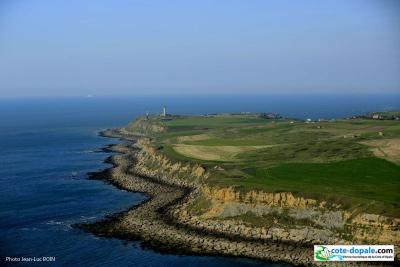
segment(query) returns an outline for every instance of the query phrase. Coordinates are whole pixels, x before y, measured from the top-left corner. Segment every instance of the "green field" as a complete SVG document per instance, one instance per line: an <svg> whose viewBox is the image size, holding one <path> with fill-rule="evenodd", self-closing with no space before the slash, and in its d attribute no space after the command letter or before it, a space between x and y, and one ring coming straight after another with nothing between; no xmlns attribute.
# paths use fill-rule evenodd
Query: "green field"
<svg viewBox="0 0 400 267"><path fill-rule="evenodd" d="M324 200L330 200L340 204L349 209L367 209L368 211L400 217L400 122L395 120L353 119L307 123L302 121L281 119L274 120L261 118L254 114L245 115L225 115L182 117L172 117L167 120L156 117L131 125L131 130L139 130L142 125L150 124L162 127L163 131L148 133L153 139L152 145L173 160L201 163L212 175L206 182L213 186L235 186L237 190L248 191L253 189L274 192L289 191L299 195Z"/></svg>

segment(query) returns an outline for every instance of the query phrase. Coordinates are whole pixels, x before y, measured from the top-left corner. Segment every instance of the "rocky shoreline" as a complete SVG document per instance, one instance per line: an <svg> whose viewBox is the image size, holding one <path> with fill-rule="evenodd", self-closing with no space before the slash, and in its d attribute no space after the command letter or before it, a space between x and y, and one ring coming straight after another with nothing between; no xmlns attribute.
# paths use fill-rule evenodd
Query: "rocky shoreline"
<svg viewBox="0 0 400 267"><path fill-rule="evenodd" d="M199 225L194 225L189 222L182 222L178 215L181 207L190 201L197 193L197 188L190 184L184 184L164 178L149 176L137 172L134 167L137 162L137 155L140 151L139 147L135 144L137 137L121 130L106 130L101 133L102 136L118 138L128 142L107 147L105 151L118 153L105 161L111 163L113 167L100 172L90 174L90 178L106 181L121 189L143 193L147 196L147 200L125 211L106 218L96 223L75 225L79 228L96 235L131 240L139 240L142 246L160 252L189 255L211 255L241 257L245 257L268 262L285 262L298 266L321 265L325 264L313 261L313 245L291 241L279 241L262 238L228 234L233 231L224 231L225 227L221 221L220 231L213 231ZM331 266L343 266L344 263L338 263L330 262ZM371 265L366 263L361 266Z"/></svg>

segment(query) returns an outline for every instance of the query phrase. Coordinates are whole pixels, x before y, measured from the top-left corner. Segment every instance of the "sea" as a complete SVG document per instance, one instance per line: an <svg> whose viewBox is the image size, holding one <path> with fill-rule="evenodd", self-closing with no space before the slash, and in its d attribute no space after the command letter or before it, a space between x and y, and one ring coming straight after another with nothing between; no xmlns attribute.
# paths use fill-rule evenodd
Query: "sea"
<svg viewBox="0 0 400 267"><path fill-rule="evenodd" d="M350 117L367 112L400 109L400 95L289 95L233 96L107 97L35 98L0 98L0 266L176 266L257 266L280 267L291 265L279 263L268 263L242 258L195 256L164 254L142 248L138 242L99 237L72 227L76 223L93 222L113 213L122 211L146 199L144 195L120 190L101 181L89 180L86 173L101 170L110 166L102 161L110 155L101 151L102 146L120 142L118 140L97 136L101 129L124 126L137 116L146 113L159 114L164 104L170 114L205 114L223 112L276 112L285 117L307 119ZM44 260L46 261L27 262L22 260ZM14 261L6 261L7 257Z"/></svg>

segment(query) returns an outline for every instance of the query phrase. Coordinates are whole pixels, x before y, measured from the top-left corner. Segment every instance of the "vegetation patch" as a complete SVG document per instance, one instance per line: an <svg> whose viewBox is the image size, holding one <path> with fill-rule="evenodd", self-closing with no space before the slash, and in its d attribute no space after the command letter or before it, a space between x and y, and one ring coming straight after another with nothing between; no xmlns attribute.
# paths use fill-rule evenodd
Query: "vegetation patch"
<svg viewBox="0 0 400 267"><path fill-rule="evenodd" d="M317 228L321 228L309 219L296 219L283 212L274 212L260 216L253 213L249 211L249 212L241 215L223 218L229 220L236 220L244 222L247 226L256 227L263 227L267 228L274 227L281 227L286 229L294 226L292 225L303 226L311 226Z"/></svg>
<svg viewBox="0 0 400 267"><path fill-rule="evenodd" d="M188 209L192 214L196 215L200 215L206 212L211 206L211 201L207 199L202 196L198 196L188 207Z"/></svg>

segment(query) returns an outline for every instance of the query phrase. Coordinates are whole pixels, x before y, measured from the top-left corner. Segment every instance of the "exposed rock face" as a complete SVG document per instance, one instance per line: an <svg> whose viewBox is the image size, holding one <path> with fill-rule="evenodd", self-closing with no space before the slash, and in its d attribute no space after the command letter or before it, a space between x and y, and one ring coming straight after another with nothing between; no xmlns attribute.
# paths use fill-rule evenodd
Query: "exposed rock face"
<svg viewBox="0 0 400 267"><path fill-rule="evenodd" d="M339 237L348 238L353 242L379 244L400 244L400 234L399 227L400 219L371 214L362 213L354 216L352 213L341 210L339 205L332 205L331 209L326 208L326 203L318 203L316 200L293 196L291 192L273 193L252 191L245 193L236 192L233 188L212 188L203 186L201 191L204 197L210 200L212 204L210 209L202 215L202 218L229 218L247 214L252 214L259 217L274 215L279 218L285 216L289 217L292 224L289 228L296 228L296 240L309 241L307 237L308 233L303 229L307 226L308 230L313 229L314 243L320 243L321 241L327 243L349 243ZM274 230L280 235L279 239L286 239L293 240L290 232L295 229ZM310 225L303 226L304 222ZM299 232L299 227L304 231Z"/></svg>
<svg viewBox="0 0 400 267"><path fill-rule="evenodd" d="M349 225L353 233L356 240L362 241L368 243L372 243L391 244L400 245L400 232L399 228L400 224L400 219L396 218L391 218L383 216L372 214L367 214L363 213L356 216L350 219L351 224Z"/></svg>
<svg viewBox="0 0 400 267"><path fill-rule="evenodd" d="M223 203L232 202L241 202L255 204L264 204L269 206L293 207L298 208L315 207L318 201L311 199L305 199L301 197L294 197L292 193L288 192L277 193L273 193L258 191L252 191L248 192L243 195L238 192L235 192L233 188L213 188L205 186L201 189L206 197L207 197Z"/></svg>
<svg viewBox="0 0 400 267"><path fill-rule="evenodd" d="M137 144L141 149L136 155L136 163L134 167L136 172L144 175L161 177L165 177L175 183L181 185L196 187L204 181L209 175L203 167L197 164L191 164L172 161L164 155L157 153L156 149L150 145L149 139L142 138L138 140Z"/></svg>

